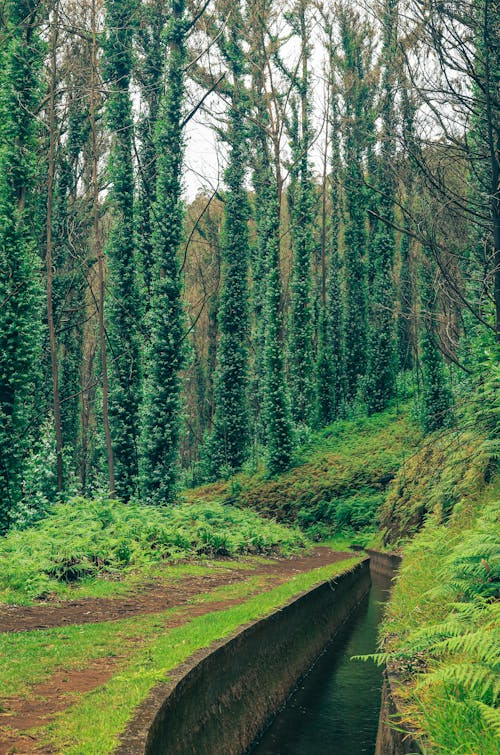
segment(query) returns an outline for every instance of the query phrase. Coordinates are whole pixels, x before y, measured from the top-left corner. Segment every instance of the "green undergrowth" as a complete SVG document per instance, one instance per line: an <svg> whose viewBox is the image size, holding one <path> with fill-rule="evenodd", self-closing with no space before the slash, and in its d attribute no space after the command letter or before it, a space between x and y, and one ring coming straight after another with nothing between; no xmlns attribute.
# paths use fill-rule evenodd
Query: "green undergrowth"
<svg viewBox="0 0 500 755"><path fill-rule="evenodd" d="M186 491L184 496L187 501L224 501L255 510L283 522L297 524L313 539L321 540L338 533L352 534L368 530L375 530L387 488L403 463L414 451L422 434L411 419L408 406L403 405L369 417L338 421L317 433L298 452L295 467L279 477L268 479L262 469L251 474L241 473L227 481L223 481Z"/></svg>
<svg viewBox="0 0 500 755"><path fill-rule="evenodd" d="M465 433L451 432L428 436L422 448L398 475L382 512L385 544L398 545L414 533L413 541L404 547L403 565L388 606L382 629L382 652L376 660L390 665L404 682L399 688L399 704L404 724L419 733L424 753L491 755L500 752L500 716L498 710L500 690L500 536L500 485L497 471L498 445L494 437L469 428Z"/></svg>
<svg viewBox="0 0 500 755"><path fill-rule="evenodd" d="M385 502L381 509L380 527L385 545L397 546L412 537L423 525L427 516L433 514L443 522L451 515L456 504L479 494L495 472L496 463L492 445L485 436L476 431L455 429L429 435L423 441L419 449L405 461L390 488Z"/></svg>
<svg viewBox="0 0 500 755"><path fill-rule="evenodd" d="M117 670L109 680L92 691L78 696L76 703L56 715L53 721L36 732L32 730L52 752L68 755L102 755L113 752L118 742L118 736L124 730L134 711L155 684L167 680L171 671L198 650L229 635L241 625L264 616L302 592L353 567L361 559L355 557L294 576L286 583L245 599L245 589L252 594L257 585L253 579L243 585L233 586L232 597L243 597L243 602L229 608L204 614L172 629L165 629L165 621L186 609L174 609L164 613L108 623L77 626L0 636L0 651L7 660L0 672L0 686L10 694L29 694L31 685L47 678L57 667L86 667L91 659L104 656L117 658ZM207 599L213 599L213 592Z"/></svg>
<svg viewBox="0 0 500 755"><path fill-rule="evenodd" d="M25 530L13 531L0 540L0 601L24 603L50 595L74 598L76 586L80 586L80 594L98 596L122 594L147 576L154 565L181 560L255 554L288 556L307 546L309 542L300 531L261 517L255 512L216 502L174 506L162 508L102 499L75 498L68 503L55 505L44 520Z"/></svg>

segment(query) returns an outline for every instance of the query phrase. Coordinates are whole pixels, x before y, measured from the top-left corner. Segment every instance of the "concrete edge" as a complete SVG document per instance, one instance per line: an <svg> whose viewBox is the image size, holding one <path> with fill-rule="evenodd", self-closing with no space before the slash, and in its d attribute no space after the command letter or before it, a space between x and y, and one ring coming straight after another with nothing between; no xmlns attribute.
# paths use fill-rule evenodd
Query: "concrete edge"
<svg viewBox="0 0 500 755"><path fill-rule="evenodd" d="M375 755L421 755L422 751L415 738L415 733L410 731L403 731L400 724L401 718L394 693L395 688L400 683L396 675L392 674L385 668L381 701L381 706L377 736ZM402 563L402 555L395 553L378 551L373 549L366 550L370 558L370 568L372 572L395 578Z"/></svg>
<svg viewBox="0 0 500 755"><path fill-rule="evenodd" d="M365 549L370 559L370 568L373 573L377 573L389 577L394 578L397 574L402 562L402 557L400 554L393 552L385 552L373 549Z"/></svg>
<svg viewBox="0 0 500 755"><path fill-rule="evenodd" d="M240 755L245 752L282 706L301 677L307 672L327 643L367 593L370 586L370 559L366 558L352 568L299 594L264 618L246 624L222 640L198 651L172 671L172 680L156 686L136 710L133 718L121 736L115 755L184 755L201 752L205 755ZM176 712L182 708L182 718Z"/></svg>
<svg viewBox="0 0 500 755"><path fill-rule="evenodd" d="M416 738L416 733L401 725L401 715L395 699L394 691L400 683L396 676L385 669L382 693L381 709L377 737L375 755L422 755L423 751Z"/></svg>

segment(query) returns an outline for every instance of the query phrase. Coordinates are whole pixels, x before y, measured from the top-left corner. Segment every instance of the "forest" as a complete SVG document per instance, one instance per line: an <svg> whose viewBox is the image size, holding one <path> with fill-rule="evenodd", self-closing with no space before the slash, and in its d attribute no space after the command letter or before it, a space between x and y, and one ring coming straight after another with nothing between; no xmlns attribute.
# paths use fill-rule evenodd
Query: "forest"
<svg viewBox="0 0 500 755"><path fill-rule="evenodd" d="M3 0L0 6L0 607L0 645L8 663L0 676L0 753L111 753L150 689L195 652L358 563L364 548L402 555L403 564L380 626L378 653L366 651L401 680L400 718L424 753L500 753L498 655L500 352L500 6L498 0L67 0ZM41 696L51 706L50 680L64 669L70 675L101 664L91 682L47 717L29 707ZM193 602L198 608L183 622L164 636L154 620ZM106 601L139 601L132 613L113 613ZM93 703L102 702L102 718L84 735ZM161 593L154 611L142 595L153 586ZM126 694L120 686L127 676L138 680ZM85 605L95 617L86 629Z"/></svg>

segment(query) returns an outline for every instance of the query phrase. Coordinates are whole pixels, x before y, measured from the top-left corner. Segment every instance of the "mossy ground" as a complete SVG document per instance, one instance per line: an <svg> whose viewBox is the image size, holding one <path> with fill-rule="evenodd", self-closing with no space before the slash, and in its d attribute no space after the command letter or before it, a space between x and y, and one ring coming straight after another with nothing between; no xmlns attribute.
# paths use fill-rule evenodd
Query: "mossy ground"
<svg viewBox="0 0 500 755"><path fill-rule="evenodd" d="M210 501L231 502L239 506L249 508L282 522L298 524L312 539L323 539L342 532L352 534L365 530L375 531L379 513L388 486L402 465L415 452L422 435L415 422L411 419L408 405L402 405L373 416L339 421L312 436L297 453L294 467L285 474L269 479L263 469L251 473L241 473L227 481L222 481L185 491L184 496L185 501Z"/></svg>

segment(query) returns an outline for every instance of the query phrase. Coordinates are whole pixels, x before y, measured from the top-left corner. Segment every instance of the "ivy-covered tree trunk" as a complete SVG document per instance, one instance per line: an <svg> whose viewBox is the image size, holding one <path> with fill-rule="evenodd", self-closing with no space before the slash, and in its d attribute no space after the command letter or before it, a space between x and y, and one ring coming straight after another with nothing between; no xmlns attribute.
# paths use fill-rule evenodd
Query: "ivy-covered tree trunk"
<svg viewBox="0 0 500 755"><path fill-rule="evenodd" d="M185 39L187 25L184 0L172 0L172 13L167 30L168 55L165 93L161 100L156 129L157 178L152 245L154 262L151 289L151 304L147 322L149 333L146 362L146 376L143 405L143 429L141 439L141 486L144 498L161 506L172 502L176 494L180 417L180 371L183 364L183 323L178 252L183 233L183 218L181 173L184 149L183 133L184 71L186 58Z"/></svg>
<svg viewBox="0 0 500 755"><path fill-rule="evenodd" d="M276 182L269 168L266 188L267 204L262 232L266 239L267 279L264 313L265 319L264 362L264 410L263 414L267 451L267 463L270 474L283 472L290 464L293 448L293 438L288 390L286 385L283 340L283 326L280 260L280 212Z"/></svg>
<svg viewBox="0 0 500 755"><path fill-rule="evenodd" d="M233 76L233 83L227 136L230 152L225 177L227 187L221 245L221 291L218 315L219 337L215 383L215 412L213 420L213 430L208 449L210 473L213 478L240 468L247 456L249 436L248 377L249 307L248 271L249 255L248 224L249 210L244 182L246 158L245 153L245 126L244 121L246 109L242 80L243 72L242 54L239 46L238 25L235 21L227 51Z"/></svg>
<svg viewBox="0 0 500 755"><path fill-rule="evenodd" d="M153 211L156 192L157 169L156 165L155 132L163 86L162 76L166 51L165 28L168 16L169 4L161 0L140 3L138 10L138 26L136 35L139 54L135 69L135 75L139 85L143 109L140 116L137 131L140 142L138 154L138 181L136 207L136 243L138 255L138 267L141 271L142 285L142 311L146 312L149 308L152 292L152 281L154 262L154 256L152 238L154 223Z"/></svg>
<svg viewBox="0 0 500 755"><path fill-rule="evenodd" d="M363 110L366 104L365 100L364 65L362 53L363 31L358 17L344 9L340 18L343 65L345 112L345 169L344 173L345 207L344 250L345 310L344 330L345 338L346 397L349 402L355 398L366 371L367 361L368 309L367 267L367 202L363 171L363 152L366 140Z"/></svg>
<svg viewBox="0 0 500 755"><path fill-rule="evenodd" d="M68 120L66 141L58 145L58 168L54 193L53 227L55 267L58 273L54 281L54 314L58 335L59 357L59 378L61 402L61 423L65 450L74 461L76 470L78 458L82 450L82 369L86 304L86 281L85 276L91 220L91 202L79 196L78 183L82 160L85 166L84 173L86 182L90 180L90 168L87 150L89 145L89 102L81 97L81 81L73 81L75 75L64 82L68 89ZM82 44L81 55L87 52L87 61L90 65L88 52Z"/></svg>
<svg viewBox="0 0 500 755"><path fill-rule="evenodd" d="M134 244L134 183L132 149L132 104L129 90L132 65L132 45L134 5L130 0L106 0L106 18L107 32L105 48L105 72L109 87L107 106L107 120L112 136L109 164L111 228L106 250L109 259L110 295L108 300L109 336L111 348L110 419L115 465L115 481L117 494L126 500L137 491L138 460L137 449L139 427L138 416L141 388L139 325L138 321L140 312Z"/></svg>
<svg viewBox="0 0 500 755"><path fill-rule="evenodd" d="M411 248L411 240L408 234L402 233L400 243L400 252L399 292L400 306L397 335L398 335L398 342L399 368L404 371L412 369L413 365L415 349L413 339L413 331L412 327L413 319L413 301L414 295L412 277Z"/></svg>
<svg viewBox="0 0 500 755"><path fill-rule="evenodd" d="M383 410L395 392L397 369L397 348L394 313L395 297L393 271L395 252L395 233L393 228L395 187L394 171L395 157L395 121L394 102L396 90L394 85L397 36L397 16L398 0L387 0L382 18L383 26L383 38L382 61L383 65L381 118L382 118L381 150L378 173L379 198L376 206L380 217L373 242L373 277L370 313L366 394L367 406L370 413Z"/></svg>
<svg viewBox="0 0 500 755"><path fill-rule="evenodd" d="M289 364L290 386L293 419L296 423L308 425L312 423L314 408L313 316L311 289L311 270L313 247L314 203L314 193L309 163L310 136L309 131L309 115L307 107L302 109L301 124L299 120L298 105L295 100L292 104L292 118L290 128L291 166L288 194L293 262L291 285L291 308L289 328ZM302 82L300 86L307 86L307 82Z"/></svg>
<svg viewBox="0 0 500 755"><path fill-rule="evenodd" d="M37 7L27 0L6 0L3 11L6 31L0 56L0 355L0 533L9 526L9 515L22 496L23 467L33 436L31 430L41 354L41 288L40 273L41 261L37 249L34 219L37 215L35 192L37 160L36 145L36 122L32 115L39 110L41 96L38 77L43 55L38 29ZM44 408L36 406L38 414Z"/></svg>
<svg viewBox="0 0 500 755"><path fill-rule="evenodd" d="M420 266L420 284L422 317L420 337L420 356L422 372L422 401L420 418L422 426L425 432L430 432L449 426L453 417L452 410L452 395L446 375L443 357L438 347L438 305L436 280L434 266L429 259L423 257Z"/></svg>
<svg viewBox="0 0 500 755"><path fill-rule="evenodd" d="M262 411L265 401L265 355L266 302L268 269L269 262L267 249L269 230L268 214L269 208L269 171L270 157L264 132L265 114L257 108L257 113L261 119L261 125L256 125L254 132L252 181L254 192L255 241L251 250L251 275L252 283L251 294L252 316L252 351L254 355L251 373L251 407L255 441L258 446L265 438L264 418ZM261 86L256 93L262 103L263 95ZM275 222L279 222L279 212Z"/></svg>
<svg viewBox="0 0 500 755"><path fill-rule="evenodd" d="M341 173L342 169L340 151L338 100L335 91L332 95L330 119L331 123L331 137L330 141L331 151L330 164L331 168L329 241L330 251L327 270L326 291L326 301L321 311L319 335L316 385L317 389L317 422L320 427L332 422L339 417L345 398L345 369L343 331L343 309L341 279L341 268L339 254L339 238L341 214Z"/></svg>

